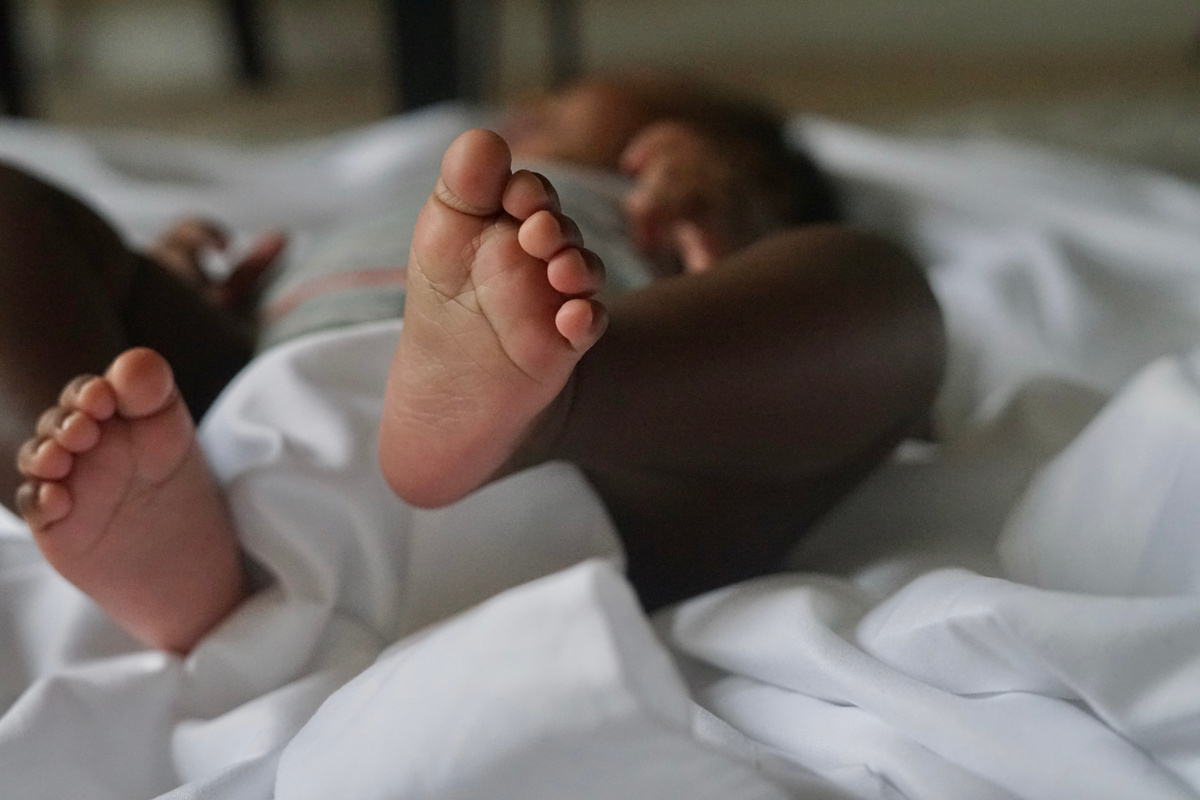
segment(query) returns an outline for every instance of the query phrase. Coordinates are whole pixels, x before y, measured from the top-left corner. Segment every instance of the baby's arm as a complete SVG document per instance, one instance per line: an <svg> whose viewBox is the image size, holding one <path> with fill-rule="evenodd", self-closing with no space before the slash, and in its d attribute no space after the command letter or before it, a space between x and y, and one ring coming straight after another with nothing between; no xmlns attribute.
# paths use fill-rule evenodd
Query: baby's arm
<svg viewBox="0 0 1200 800"><path fill-rule="evenodd" d="M229 247L229 238L219 225L203 218L186 218L176 223L149 248L147 255L160 266L182 278L210 302L222 309L243 316L252 312L260 290L262 278L275 263L286 245L286 238L281 232L268 232L261 235L225 276L214 277L205 270L202 263L202 253L209 252L224 253Z"/></svg>

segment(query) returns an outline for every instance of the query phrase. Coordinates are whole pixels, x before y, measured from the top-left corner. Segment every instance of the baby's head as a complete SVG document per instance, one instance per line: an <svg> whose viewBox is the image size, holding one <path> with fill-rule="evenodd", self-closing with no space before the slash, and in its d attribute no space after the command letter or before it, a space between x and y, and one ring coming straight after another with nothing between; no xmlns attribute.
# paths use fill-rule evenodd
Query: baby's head
<svg viewBox="0 0 1200 800"><path fill-rule="evenodd" d="M772 198L783 222L793 225L836 220L838 215L833 189L812 160L786 140L782 115L753 100L731 94L692 78L660 70L642 70L598 75L581 80L561 90L532 97L521 102L509 111L500 127L516 158L566 162L603 169L617 169L622 152L638 132L656 121L682 121L707 135L748 171Z"/></svg>

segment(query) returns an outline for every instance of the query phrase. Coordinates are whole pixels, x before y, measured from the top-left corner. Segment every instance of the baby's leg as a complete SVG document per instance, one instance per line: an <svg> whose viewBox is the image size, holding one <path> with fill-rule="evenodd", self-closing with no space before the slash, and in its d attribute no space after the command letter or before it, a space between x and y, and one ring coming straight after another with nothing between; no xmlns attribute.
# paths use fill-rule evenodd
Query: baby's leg
<svg viewBox="0 0 1200 800"><path fill-rule="evenodd" d="M559 213L556 197L544 180L525 170L512 175L509 148L498 135L485 131L471 131L458 138L444 156L441 180L419 216L410 257L404 327L389 377L381 434L381 467L392 488L403 498L417 505L436 506L456 500L506 470L514 455L552 423L579 357L599 339L606 323L605 310L591 297L604 281L599 260L584 248L574 224Z"/></svg>
<svg viewBox="0 0 1200 800"><path fill-rule="evenodd" d="M252 353L252 339L232 318L219 312L175 276L128 249L114 229L80 201L18 169L0 163L0 408L0 501L9 507L21 478L15 467L16 454L43 410L53 403L63 385L76 374L101 372L123 350L139 345L155 348L168 359L191 411L198 418Z"/></svg>
<svg viewBox="0 0 1200 800"><path fill-rule="evenodd" d="M720 261L701 275L665 279L611 301L609 331L577 367L571 413L554 448L545 455L579 463L600 493L626 543L629 576L644 602L653 607L774 569L807 528L850 490L904 438L922 427L940 382L944 353L941 313L921 270L894 245L868 234L840 226L811 226L774 234Z"/></svg>
<svg viewBox="0 0 1200 800"><path fill-rule="evenodd" d="M857 483L896 443L925 419L941 375L944 348L940 312L921 271L890 243L850 229L828 226L781 232L719 261L701 275L665 279L611 301L606 335L599 339L601 310L576 298L595 290L592 281L569 287L555 283L555 258L569 254L577 276L598 275L598 265L585 270L574 232L534 243L539 219L558 222L551 199L509 205L515 187L537 187L508 172L507 149L478 132L452 146L444 163L443 180L423 213L415 233L405 325L389 381L381 439L381 462L392 486L407 500L433 505L448 502L507 470L556 458L580 464L600 492L626 544L630 579L649 607L770 570L812 522Z"/></svg>
<svg viewBox="0 0 1200 800"><path fill-rule="evenodd" d="M195 439L194 425L167 364L154 350L134 349L119 355L103 377L81 376L63 389L58 405L43 413L35 436L20 449L19 468L28 481L18 491L17 504L48 561L64 576L92 598L126 630L149 646L185 653L245 597L246 586L237 539L224 502Z"/></svg>

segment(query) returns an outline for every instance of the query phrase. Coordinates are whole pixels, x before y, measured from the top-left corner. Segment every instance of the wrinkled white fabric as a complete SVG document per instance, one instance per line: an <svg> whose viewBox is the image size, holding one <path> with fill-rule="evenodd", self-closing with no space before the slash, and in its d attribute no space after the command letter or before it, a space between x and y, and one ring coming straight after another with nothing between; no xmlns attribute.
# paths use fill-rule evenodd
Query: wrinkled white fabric
<svg viewBox="0 0 1200 800"><path fill-rule="evenodd" d="M373 463L382 385L399 328L387 323L302 340L269 353L233 385L202 426L203 442L228 495L247 548L271 582L184 660L142 651L45 565L20 522L0 512L0 772L4 797L211 800L323 797L969 798L1179 798L1200 796L1200 603L1196 600L1200 397L1190 351L1200 342L1200 191L1165 177L998 143L894 139L830 123L797 120L797 130L836 177L854 220L901 239L926 266L947 316L952 358L938 408L941 445L907 447L825 520L793 553L791 572L724 589L664 612L651 632L618 575L619 549L603 507L575 470L559 464L507 480L441 512L414 511L389 494ZM127 135L88 136L26 124L0 127L0 154L74 187L139 242L182 213L213 213L241 233L278 225L298 230L296 254L345 217L387 207L403 178L475 118L447 107L313 143L253 152Z"/></svg>
<svg viewBox="0 0 1200 800"><path fill-rule="evenodd" d="M1200 594L1200 538L1196 521L1200 519L1200 351L1190 357L1164 359L1151 365L1120 393L1088 429L1045 472L1009 520L1000 548L1009 575L1024 582L1061 590L1134 596L1147 595Z"/></svg>
<svg viewBox="0 0 1200 800"><path fill-rule="evenodd" d="M689 685L710 716L698 732L720 741L731 738L712 718L772 755L761 766L782 781L792 766L805 765L857 797L1176 798L1200 796L1196 764L1200 743L1200 598L1196 597L1200 407L1195 357L1186 357L1200 339L1200 192L1170 179L989 142L906 142L818 123L806 129L821 158L847 180L848 198L858 217L906 241L926 266L947 315L951 355L937 420L945 438L939 447L908 447L836 510L792 554L793 574L755 581L688 602L659 621L664 637L689 660Z"/></svg>
<svg viewBox="0 0 1200 800"><path fill-rule="evenodd" d="M643 797L658 800L712 798L781 799L787 797L744 765L720 758L689 735L690 700L679 677L642 617L631 591L609 565L591 562L509 591L418 639L390 650L331 698L282 754L275 790L277 800L316 800L333 796L362 798L490 798L520 800Z"/></svg>
<svg viewBox="0 0 1200 800"><path fill-rule="evenodd" d="M1189 352L1200 339L1200 276L1200 198L1193 184L1156 174L997 141L887 138L841 125L810 121L796 128L814 149L818 160L840 178L851 218L908 244L928 273L947 316L951 365L939 404L939 423L945 435L956 436L967 426L1002 410L1012 395L1031 379L1050 375L1111 394L1149 361L1164 354Z"/></svg>
<svg viewBox="0 0 1200 800"><path fill-rule="evenodd" d="M27 686L0 722L0 766L15 797L72 796L87 784L93 797L152 797L182 783L205 784L257 761L273 759L333 690L372 663L384 646L504 590L590 558L621 559L606 513L581 477L567 465L551 464L500 482L452 506L436 511L412 510L388 491L376 467L377 433L384 383L400 327L387 323L297 343L268 353L230 387L203 426L200 434L215 472L224 483L243 544L273 580L183 660L137 649L75 591L40 563L27 536L14 526L3 552L21 555L0 583L21 592L5 610L21 624L37 627L32 637L6 637L6 667L38 666L5 682ZM81 755L62 763L64 750ZM39 582L18 574L34 570ZM42 611L31 619L16 613Z"/></svg>

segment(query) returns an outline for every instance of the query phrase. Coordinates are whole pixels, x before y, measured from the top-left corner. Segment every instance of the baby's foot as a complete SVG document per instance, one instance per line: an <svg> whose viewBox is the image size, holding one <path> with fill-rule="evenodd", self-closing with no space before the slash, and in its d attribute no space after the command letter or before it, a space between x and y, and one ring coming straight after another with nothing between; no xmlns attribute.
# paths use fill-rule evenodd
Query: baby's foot
<svg viewBox="0 0 1200 800"><path fill-rule="evenodd" d="M197 443L193 423L165 360L152 350L138 348L120 354L103 377L81 376L66 386L56 407L49 409L38 422L37 435L22 448L17 464L28 481L18 490L17 503L43 553L54 568L92 598L127 631L150 646L185 653L240 602L246 591L239 547L228 512Z"/></svg>
<svg viewBox="0 0 1200 800"><path fill-rule="evenodd" d="M596 256L583 248L577 226L560 212L556 195L545 180L525 170L512 174L509 148L497 134L478 130L461 135L446 152L438 185L419 216L410 257L404 326L389 377L381 433L380 464L390 485L403 499L420 506L439 506L454 501L506 471L518 453L550 422L580 357L600 338L606 324L606 310L592 297L603 284L603 268Z"/></svg>

